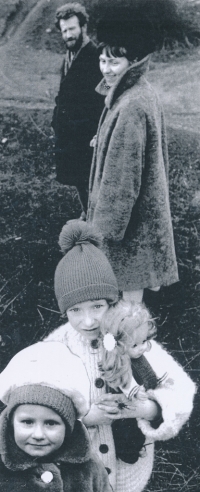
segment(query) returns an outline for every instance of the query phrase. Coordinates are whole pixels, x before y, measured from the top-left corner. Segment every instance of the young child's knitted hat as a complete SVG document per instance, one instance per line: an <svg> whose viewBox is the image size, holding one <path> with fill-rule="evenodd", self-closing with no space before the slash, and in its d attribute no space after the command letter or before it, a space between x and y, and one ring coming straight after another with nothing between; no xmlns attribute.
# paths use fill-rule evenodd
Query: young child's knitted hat
<svg viewBox="0 0 200 492"><path fill-rule="evenodd" d="M27 385L19 387L13 390L10 396L7 408L7 417L9 418L14 409L20 405L24 405L28 404L45 406L53 410L60 415L68 429L72 432L73 430L76 418L76 411L71 399L67 396L59 391L52 388L37 384Z"/></svg>
<svg viewBox="0 0 200 492"><path fill-rule="evenodd" d="M90 386L88 377L84 366L80 358L70 352L70 350L63 344L59 342L39 342L26 348L15 355L4 370L0 375L0 400L7 405L7 417L18 405L27 404L36 404L46 406L52 409L59 414L68 425L72 432L76 419L86 414L88 410Z"/></svg>
<svg viewBox="0 0 200 492"><path fill-rule="evenodd" d="M101 238L86 222L78 221L64 226L59 237L59 244L62 251L65 255L56 268L55 277L55 292L59 307L62 313L74 305L85 301L103 299L114 301L118 299L118 288L117 281L113 272L112 268L103 252L99 248Z"/></svg>

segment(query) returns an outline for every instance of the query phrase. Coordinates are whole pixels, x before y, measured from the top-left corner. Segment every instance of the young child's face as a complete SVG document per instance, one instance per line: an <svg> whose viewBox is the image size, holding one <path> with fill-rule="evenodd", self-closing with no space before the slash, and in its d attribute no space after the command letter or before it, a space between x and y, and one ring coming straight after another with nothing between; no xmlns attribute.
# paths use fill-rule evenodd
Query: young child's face
<svg viewBox="0 0 200 492"><path fill-rule="evenodd" d="M149 350L148 342L147 338L148 336L149 328L148 321L147 321L136 330L136 335L134 340L134 344L131 346L131 342L129 347L128 348L128 353L131 359L132 358L139 358L145 352Z"/></svg>
<svg viewBox="0 0 200 492"><path fill-rule="evenodd" d="M97 339L100 333L100 324L103 317L109 307L108 302L104 299L99 300L88 301L77 304L70 308L67 312L68 319L71 325L75 330L81 334L88 340L93 340Z"/></svg>
<svg viewBox="0 0 200 492"><path fill-rule="evenodd" d="M39 405L26 404L18 406L14 412L13 417L14 438L17 445L24 452L33 457L42 457L46 456L60 448L64 441L65 435L65 425L61 417L53 410L47 407Z"/></svg>

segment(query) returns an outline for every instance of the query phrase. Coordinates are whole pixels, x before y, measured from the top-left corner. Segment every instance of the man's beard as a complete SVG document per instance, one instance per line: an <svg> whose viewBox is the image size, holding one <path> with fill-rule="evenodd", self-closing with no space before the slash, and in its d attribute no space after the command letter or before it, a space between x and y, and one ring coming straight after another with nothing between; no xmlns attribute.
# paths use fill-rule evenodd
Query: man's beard
<svg viewBox="0 0 200 492"><path fill-rule="evenodd" d="M68 41L66 42L66 46L68 50L74 52L78 52L78 51L81 47L83 40L83 33L81 32L78 38L75 43L71 45L71 42L70 45L68 45Z"/></svg>

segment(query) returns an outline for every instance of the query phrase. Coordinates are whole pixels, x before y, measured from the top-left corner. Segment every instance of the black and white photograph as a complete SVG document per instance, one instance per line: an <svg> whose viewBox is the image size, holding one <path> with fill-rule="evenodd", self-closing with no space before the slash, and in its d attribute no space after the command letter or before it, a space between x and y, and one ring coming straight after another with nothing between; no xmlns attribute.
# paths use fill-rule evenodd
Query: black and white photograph
<svg viewBox="0 0 200 492"><path fill-rule="evenodd" d="M0 492L190 492L200 492L200 415L199 411L200 353L200 14L200 0L32 0L0 0L0 186L1 190L0 281Z"/></svg>

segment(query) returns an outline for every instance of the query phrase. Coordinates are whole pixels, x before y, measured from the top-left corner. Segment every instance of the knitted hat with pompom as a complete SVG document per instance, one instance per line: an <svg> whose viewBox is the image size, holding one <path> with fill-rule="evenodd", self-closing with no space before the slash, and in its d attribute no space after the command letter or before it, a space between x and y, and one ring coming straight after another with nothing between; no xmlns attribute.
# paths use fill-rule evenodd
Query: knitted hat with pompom
<svg viewBox="0 0 200 492"><path fill-rule="evenodd" d="M91 226L84 222L78 221L64 226L59 237L59 244L65 256L61 260L56 268L55 277L55 292L59 307L62 313L64 313L75 304L91 300L105 299L109 301L116 301L118 297L118 287L116 278L110 265L105 255L99 248L101 241L100 235L93 230Z"/></svg>

